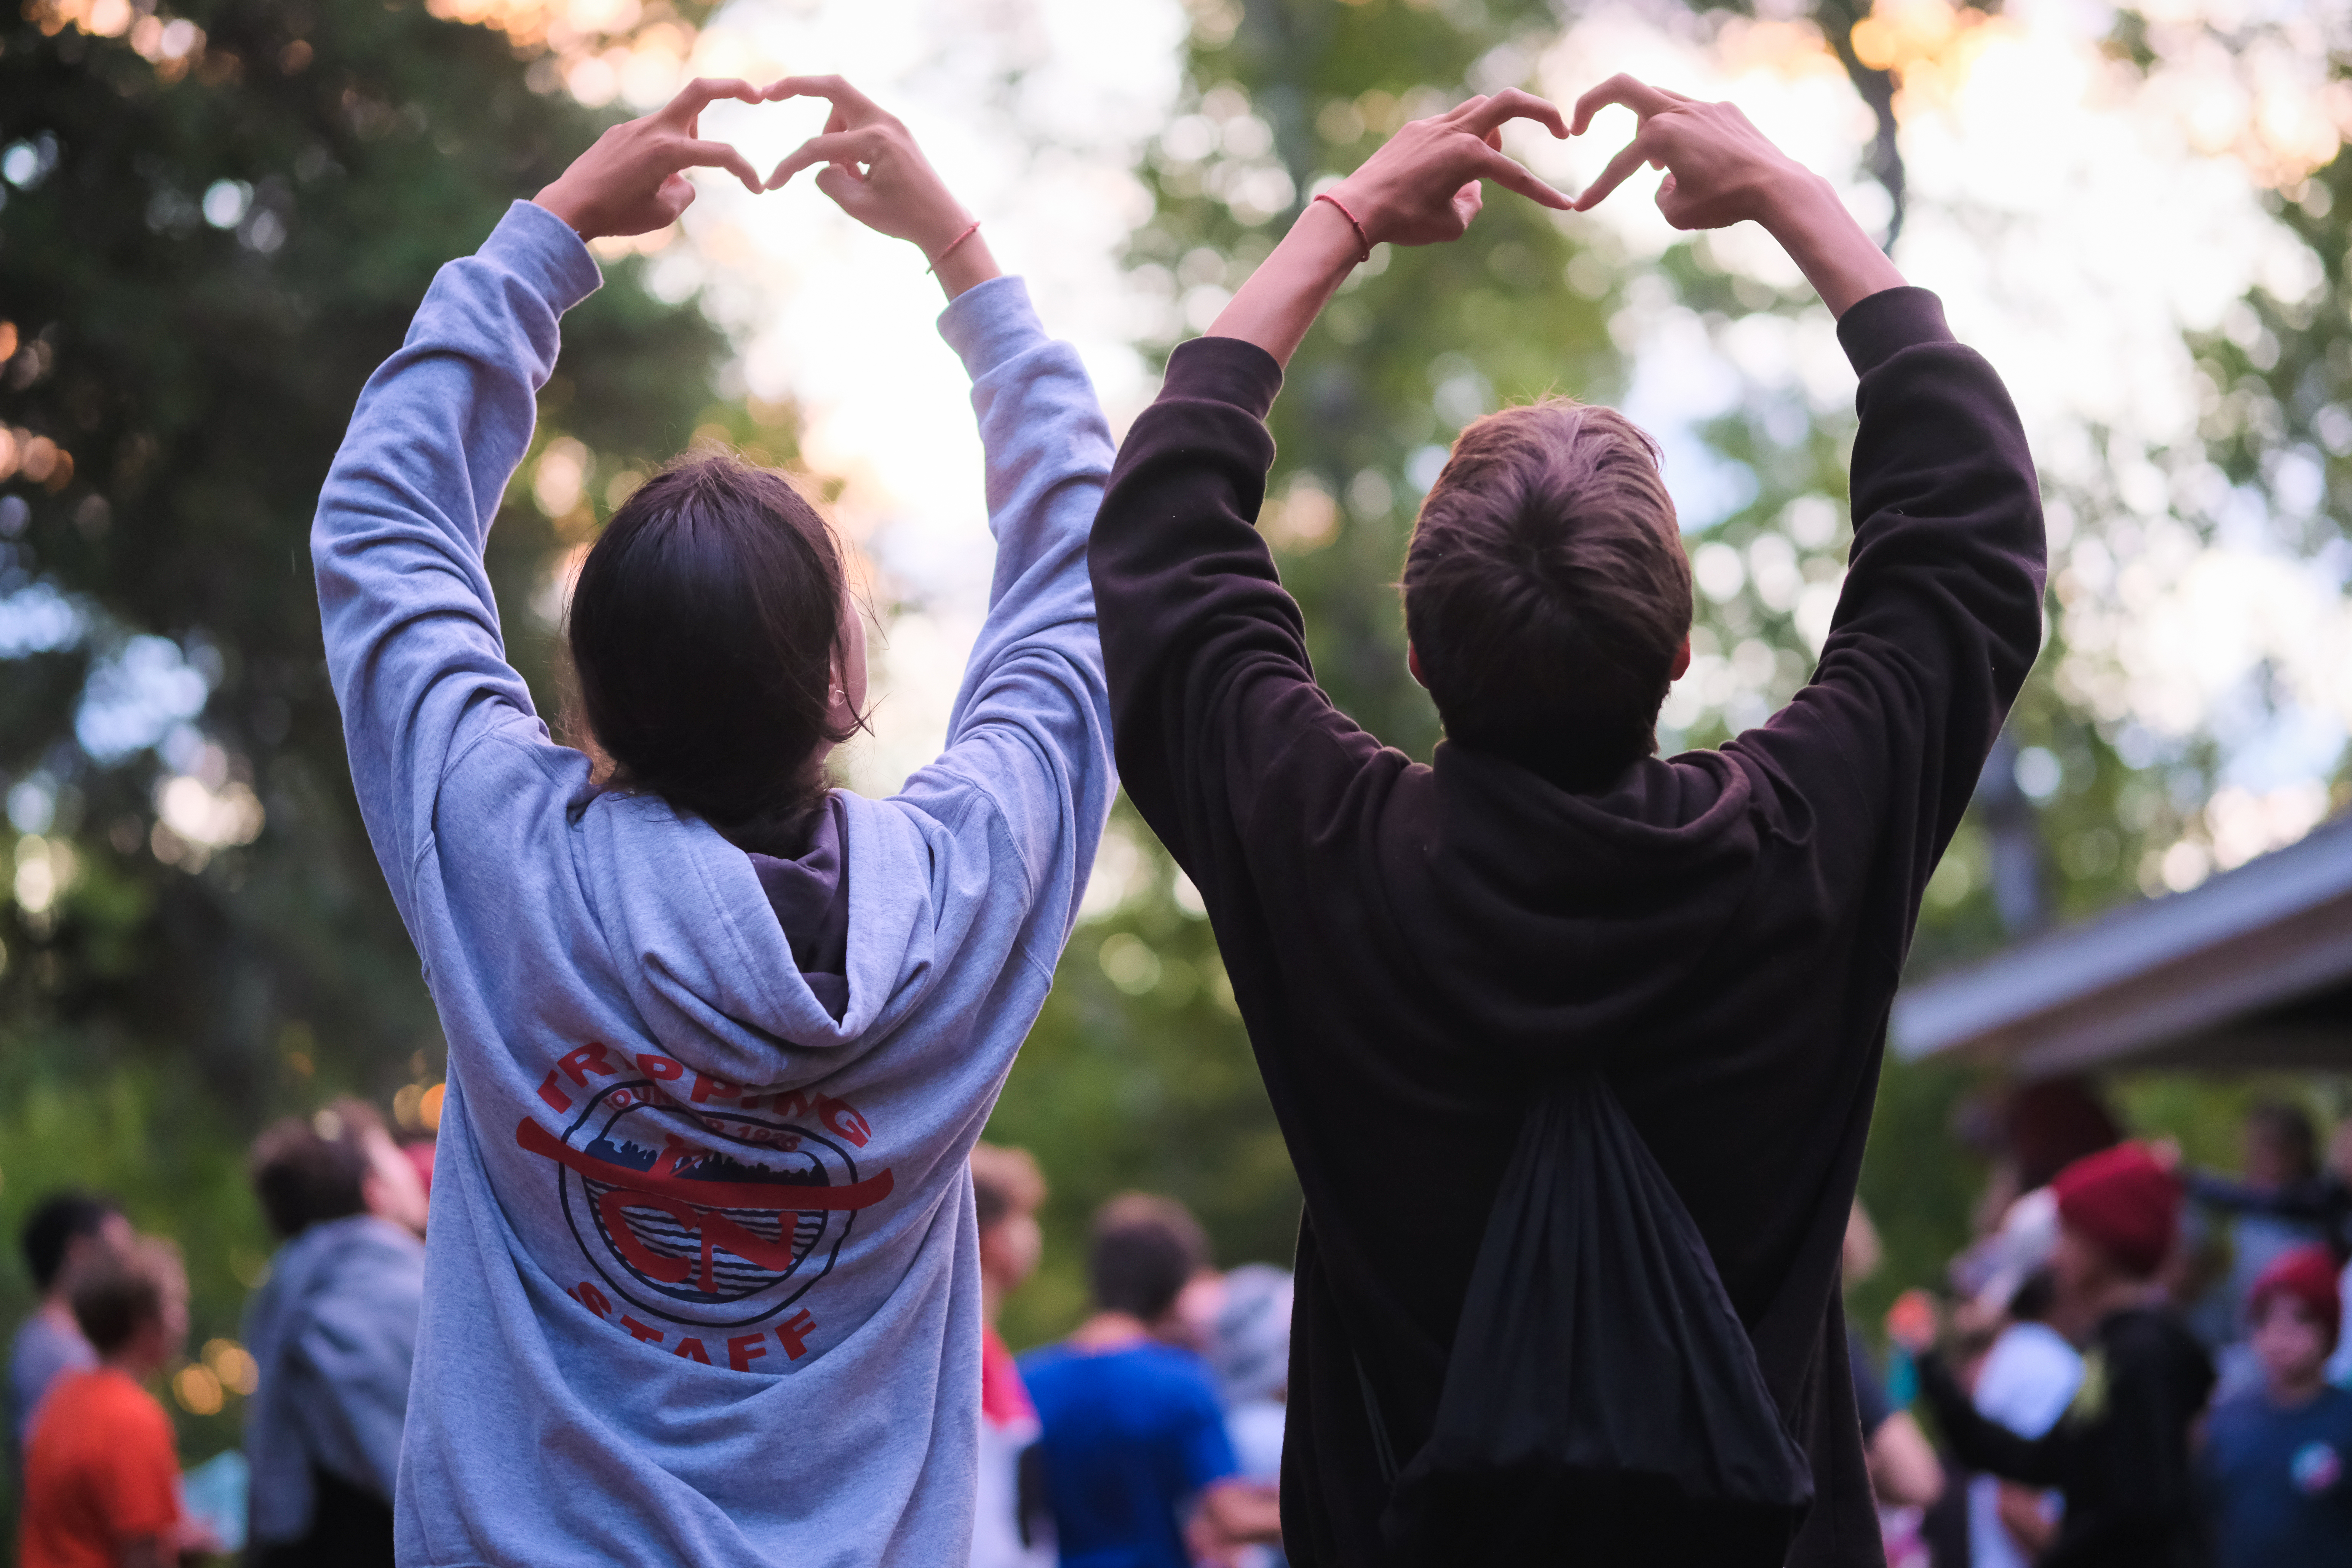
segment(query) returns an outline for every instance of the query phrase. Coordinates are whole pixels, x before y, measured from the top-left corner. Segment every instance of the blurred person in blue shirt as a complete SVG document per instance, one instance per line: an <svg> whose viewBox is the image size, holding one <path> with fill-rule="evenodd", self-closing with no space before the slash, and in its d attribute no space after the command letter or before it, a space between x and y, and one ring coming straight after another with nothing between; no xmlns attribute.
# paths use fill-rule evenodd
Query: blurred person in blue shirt
<svg viewBox="0 0 2352 1568"><path fill-rule="evenodd" d="M423 1298L426 1197L415 1163L394 1145L372 1109L343 1100L307 1119L287 1119L263 1132L251 1152L251 1178L271 1227L284 1242L247 1310L247 1338L259 1372L257 1391L246 1412L252 1568L355 1568L393 1563L393 1502Z"/></svg>
<svg viewBox="0 0 2352 1568"><path fill-rule="evenodd" d="M95 1368L99 1359L74 1321L68 1299L76 1273L100 1256L121 1254L134 1239L131 1228L115 1200L75 1189L55 1193L36 1205L21 1233L21 1246L39 1300L35 1310L18 1329L12 1342L6 1401L12 1479L21 1480L25 1447L37 1406L52 1383L63 1373Z"/></svg>
<svg viewBox="0 0 2352 1568"><path fill-rule="evenodd" d="M1097 1213L1088 1267L1097 1311L1068 1339L1024 1356L1019 1366L1042 1425L1045 1468L1063 1568L1191 1568L1197 1555L1223 1562L1242 1543L1279 1537L1278 1510L1269 1494L1242 1479L1214 1379L1198 1352L1173 1341L1187 1336L1178 1300L1209 1261L1206 1236L1188 1211L1170 1199L1132 1193L1112 1200Z"/></svg>
<svg viewBox="0 0 2352 1568"><path fill-rule="evenodd" d="M2263 1369L2263 1386L2219 1403L2210 1415L2200 1468L2219 1568L2352 1568L2352 1394L2327 1384L2324 1371L2340 1333L2341 1304L2336 1258L2326 1247L2313 1246L2281 1255L2256 1279L2249 1293L2250 1343Z"/></svg>

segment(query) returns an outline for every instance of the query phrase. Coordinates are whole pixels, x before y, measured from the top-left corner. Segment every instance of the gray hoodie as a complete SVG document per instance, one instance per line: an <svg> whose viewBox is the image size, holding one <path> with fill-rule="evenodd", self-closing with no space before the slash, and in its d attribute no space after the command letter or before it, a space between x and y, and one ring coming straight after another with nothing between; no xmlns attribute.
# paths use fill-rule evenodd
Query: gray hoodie
<svg viewBox="0 0 2352 1568"><path fill-rule="evenodd" d="M250 1467L249 1531L256 1543L291 1542L309 1534L315 1509L313 1467L325 1470L390 1503L393 1496L415 1346L425 1271L424 1247L408 1231L370 1215L311 1225L279 1250L247 1311L246 1336L259 1372L256 1393L246 1411L246 1452Z"/></svg>
<svg viewBox="0 0 2352 1568"><path fill-rule="evenodd" d="M395 1508L401 1563L937 1564L968 1552L979 1421L980 1282L967 1157L1050 984L1116 787L1085 545L1113 448L1076 354L1043 335L1019 280L990 281L953 302L940 324L973 378L997 558L989 609L952 710L947 751L887 801L835 794L847 894L846 1004L837 1020L803 975L751 858L658 800L597 791L583 754L553 744L504 652L482 554L488 528L534 429L534 394L554 367L560 314L597 286L595 264L566 225L519 202L477 255L444 267L400 351L371 378L323 493L312 540L327 647L362 814L441 1013L450 1068L433 1193L426 1293Z"/></svg>

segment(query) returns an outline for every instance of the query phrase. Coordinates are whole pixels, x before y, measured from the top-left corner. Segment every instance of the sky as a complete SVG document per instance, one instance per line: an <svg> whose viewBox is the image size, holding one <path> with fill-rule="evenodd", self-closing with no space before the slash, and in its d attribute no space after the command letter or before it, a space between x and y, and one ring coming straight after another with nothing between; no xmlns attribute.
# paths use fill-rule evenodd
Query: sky
<svg viewBox="0 0 2352 1568"><path fill-rule="evenodd" d="M2261 198L2331 157L2350 114L2325 64L2345 7L2164 1L2150 9L2161 63L2143 78L2102 53L2113 13L2090 0L2013 0L1988 20L1933 0L1885 0L1857 46L1902 69L1901 126L1911 205L1895 258L1912 280L1939 291L1958 333L1993 361L2014 393L2053 496L2098 497L2101 527L2053 506L2053 558L2070 648L2061 684L2150 761L2200 731L2221 735L2229 758L2207 843L2165 865L2176 887L2297 836L2317 819L2352 721L2352 551L2305 561L2276 542L2263 504L2176 454L2193 438L2200 393L2182 331L2244 331L2235 301L2257 280L2291 300L2316 286L2316 262L2267 215ZM1139 295L1118 262L1122 237L1150 206L1129 172L1141 145L1179 111L1186 14L1176 0L734 0L683 50L572 58L567 82L583 99L651 107L689 69L763 79L788 72L839 71L906 119L1007 268L1026 277L1051 330L1076 342L1119 429L1154 390L1135 342L1157 304ZM740 386L801 407L809 467L845 480L837 517L868 560L886 624L877 638L877 732L847 754L853 784L883 792L933 753L983 599L990 548L965 381L932 327L941 299L913 248L859 229L804 181L761 199L717 179L655 258L656 284L680 296L699 286L741 346ZM1602 5L1540 51L1487 64L1564 101L1616 68L1739 104L1776 142L1834 180L1866 226L1883 225L1888 204L1860 169L1872 119L1804 24L1741 20L1706 36L1654 7ZM1694 541L1739 497L1689 428L1753 385L1796 387L1816 409L1847 404L1853 388L1826 312L1710 327L1638 281L1615 328L1633 363L1627 410L1665 438L1668 478ZM766 167L819 126L823 105L714 106L703 126ZM1639 176L1582 224L1636 270L1673 239ZM1507 144L1565 189L1579 189L1632 127L1613 110L1591 136L1565 145L1527 134ZM1725 269L1780 284L1796 277L1768 236L1749 225L1709 241ZM2279 41L2231 56L2200 41L2205 25L2281 25ZM2275 716L2248 700L2265 660L2285 701Z"/></svg>

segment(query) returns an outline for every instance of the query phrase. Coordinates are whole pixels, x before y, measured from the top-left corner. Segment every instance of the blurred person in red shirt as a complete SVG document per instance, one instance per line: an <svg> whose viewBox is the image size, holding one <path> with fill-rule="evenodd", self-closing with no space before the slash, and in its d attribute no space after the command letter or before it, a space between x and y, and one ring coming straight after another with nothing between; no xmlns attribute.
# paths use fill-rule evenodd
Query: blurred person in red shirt
<svg viewBox="0 0 2352 1568"><path fill-rule="evenodd" d="M1048 1192L1034 1158L1026 1150L979 1142L969 1161L973 1185L983 1310L982 1426L977 1504L971 1558L972 1568L1051 1568L1057 1559L1044 1497L1024 1497L1021 1479L1024 1455L1038 1441L1042 1428L1013 1358L996 1325L1003 1302L1034 1272L1043 1251L1037 1214Z"/></svg>
<svg viewBox="0 0 2352 1568"><path fill-rule="evenodd" d="M51 1384L65 1372L94 1366L97 1359L75 1324L67 1297L72 1280L99 1253L123 1248L133 1240L133 1231L114 1199L78 1190L52 1193L34 1207L24 1226L21 1245L39 1300L35 1311L20 1325L11 1344L6 1399L11 1476L21 1491L23 1454L34 1417Z"/></svg>
<svg viewBox="0 0 2352 1568"><path fill-rule="evenodd" d="M188 1328L187 1283L177 1249L164 1240L142 1237L123 1251L100 1256L76 1276L68 1298L77 1323L99 1358L96 1367L65 1373L56 1381L36 1415L27 1446L19 1560L22 1568L161 1568L217 1545L184 1509L173 1429L161 1404L142 1386L180 1352Z"/></svg>

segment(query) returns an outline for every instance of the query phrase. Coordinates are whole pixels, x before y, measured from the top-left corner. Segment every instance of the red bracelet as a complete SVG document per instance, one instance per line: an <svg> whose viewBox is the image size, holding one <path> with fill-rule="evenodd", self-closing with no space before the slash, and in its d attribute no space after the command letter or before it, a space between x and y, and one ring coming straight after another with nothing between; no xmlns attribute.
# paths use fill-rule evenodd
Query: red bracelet
<svg viewBox="0 0 2352 1568"><path fill-rule="evenodd" d="M1361 224L1350 211L1333 195L1328 193L1318 193L1312 200L1328 202L1345 217L1356 233L1360 246L1360 265L1370 261L1371 255L1371 245Z"/></svg>
<svg viewBox="0 0 2352 1568"><path fill-rule="evenodd" d="M974 234L981 226L980 220L976 219L946 246L927 268L927 273L935 274L937 267Z"/></svg>

